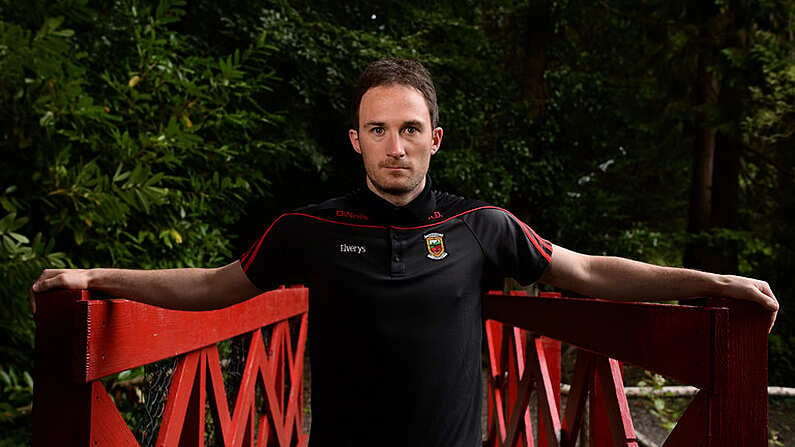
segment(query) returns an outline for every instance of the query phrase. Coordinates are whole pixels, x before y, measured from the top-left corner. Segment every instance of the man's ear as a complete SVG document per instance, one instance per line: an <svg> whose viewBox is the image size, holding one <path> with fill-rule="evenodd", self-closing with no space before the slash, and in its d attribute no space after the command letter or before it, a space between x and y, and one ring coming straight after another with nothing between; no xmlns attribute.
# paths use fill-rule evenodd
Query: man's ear
<svg viewBox="0 0 795 447"><path fill-rule="evenodd" d="M443 129L440 127L435 127L432 132L432 138L431 155L435 154L439 150L443 137Z"/></svg>
<svg viewBox="0 0 795 447"><path fill-rule="evenodd" d="M358 131L354 129L349 129L349 133L348 134L350 142L353 148L357 153L361 154L361 150L359 142Z"/></svg>

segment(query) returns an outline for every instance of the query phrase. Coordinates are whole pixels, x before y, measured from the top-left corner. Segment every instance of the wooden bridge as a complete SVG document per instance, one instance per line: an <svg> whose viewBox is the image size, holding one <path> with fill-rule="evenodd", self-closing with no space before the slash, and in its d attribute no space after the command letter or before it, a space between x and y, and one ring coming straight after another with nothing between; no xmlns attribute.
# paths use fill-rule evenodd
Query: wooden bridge
<svg viewBox="0 0 795 447"><path fill-rule="evenodd" d="M484 446L575 446L585 415L589 414L590 447L638 445L623 388L620 362L630 363L666 376L700 390L668 438L664 446L767 446L767 315L761 307L748 303L707 299L707 306L681 306L562 298L552 295L533 297L492 293L484 298L485 330L489 356L488 425ZM91 300L91 291L55 291L37 296L37 333L33 419L33 446L135 446L139 445L101 381L103 377L178 355L157 437L157 446L205 446L206 408L213 410L216 430L224 446L304 446L309 439L302 422L302 372L307 333L308 289L300 287L276 289L226 309L202 312L166 310L127 300ZM251 340L233 410L227 401L217 343L248 332ZM563 417L560 413L560 341L579 347L575 370ZM529 408L533 390L538 402L535 440ZM258 383L264 391L264 402L257 402L255 395ZM267 341L261 328L268 328Z"/></svg>

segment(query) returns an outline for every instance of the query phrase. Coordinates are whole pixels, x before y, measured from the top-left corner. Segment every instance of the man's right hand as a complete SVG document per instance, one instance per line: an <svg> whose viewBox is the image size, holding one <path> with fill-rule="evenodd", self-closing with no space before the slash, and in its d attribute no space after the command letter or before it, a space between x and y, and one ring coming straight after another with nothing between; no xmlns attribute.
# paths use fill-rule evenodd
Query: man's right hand
<svg viewBox="0 0 795 447"><path fill-rule="evenodd" d="M34 283L29 292L29 296L32 314L36 312L36 305L35 294L58 288L75 289L88 289L90 270L82 269L45 269Z"/></svg>

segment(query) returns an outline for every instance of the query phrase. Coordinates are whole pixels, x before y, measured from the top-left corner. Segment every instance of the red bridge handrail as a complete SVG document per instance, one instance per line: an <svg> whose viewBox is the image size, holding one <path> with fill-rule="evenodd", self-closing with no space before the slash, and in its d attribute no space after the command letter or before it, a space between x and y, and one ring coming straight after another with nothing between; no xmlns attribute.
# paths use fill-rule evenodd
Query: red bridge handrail
<svg viewBox="0 0 795 447"><path fill-rule="evenodd" d="M581 426L586 395L591 394L592 446L637 446L624 392L619 361L633 364L699 388L699 393L666 441L665 446L767 446L767 312L753 303L710 299L707 307L638 303L623 303L586 299L517 296L491 293L483 299L491 367L489 382L489 433L485 446L520 445L534 445L528 410L530 392L535 389L539 398L539 445L573 446ZM546 344L548 336L580 348L563 421L558 413L560 405L560 357L552 358Z"/></svg>
<svg viewBox="0 0 795 447"><path fill-rule="evenodd" d="M39 295L37 299L37 332L33 421L33 445L113 446L138 445L100 380L108 375L176 356L180 357L172 379L156 445L204 445L205 403L215 409L218 420L216 424L225 445L254 445L255 440L283 446L305 444L307 437L301 426L303 357L307 331L308 289L300 287L277 289L224 309L203 312L169 310L122 299L92 300L90 290L61 290ZM246 333L253 335L233 413L227 401L216 343ZM266 409L256 407L254 395L257 383L262 384L266 395ZM291 317L299 319L298 340L292 340L288 321ZM266 345L261 332L262 327L273 327L270 342Z"/></svg>

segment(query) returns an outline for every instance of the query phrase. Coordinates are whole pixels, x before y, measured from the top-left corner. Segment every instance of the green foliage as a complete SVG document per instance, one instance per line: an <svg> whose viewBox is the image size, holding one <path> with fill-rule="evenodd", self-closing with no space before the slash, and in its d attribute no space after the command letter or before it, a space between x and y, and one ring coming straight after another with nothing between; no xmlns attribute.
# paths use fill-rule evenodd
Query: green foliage
<svg viewBox="0 0 795 447"><path fill-rule="evenodd" d="M646 404L650 412L658 419L659 425L669 431L673 429L679 419L689 403L674 402L671 398L663 396L650 394L646 398ZM658 374L648 371L644 371L645 379L638 382L637 386L642 387L649 387L655 391L660 392L669 382L666 378Z"/></svg>
<svg viewBox="0 0 795 447"><path fill-rule="evenodd" d="M134 1L121 1L97 7L82 1L65 1L30 9L0 5L0 144L5 158L0 170L0 313L0 333L4 341L0 355L0 364L21 372L32 370L33 324L28 303L28 289L43 268L108 266L146 268L219 265L230 261L237 252L233 229L252 204L271 196L270 180L298 166L315 172L322 164L315 151L289 141L280 129L286 118L267 102L278 79L269 64L273 49L265 35L249 36L228 49L217 49L211 35L182 21L186 14L185 1L163 1L154 6ZM2 401L11 402L17 398L4 393Z"/></svg>
<svg viewBox="0 0 795 447"><path fill-rule="evenodd" d="M750 99L754 107L744 118L742 123L746 144L765 150L779 143L785 142L792 137L795 130L791 124L795 119L795 60L787 54L791 50L792 44L768 30L756 30L752 36L752 44L745 63L761 67L761 83L749 87ZM790 9L795 9L790 3Z"/></svg>
<svg viewBox="0 0 795 447"><path fill-rule="evenodd" d="M254 100L268 90L273 74L259 65L270 50L260 43L222 58L207 57L186 37L166 28L183 14L177 6L162 3L155 9L132 6L131 28L132 34L120 37L131 51L116 58L116 70L97 73L102 92L102 107L93 108L88 119L80 123L82 116L64 116L64 127L54 123L59 148L54 155L56 163L47 170L52 182L44 202L50 208L51 224L72 237L81 265L93 264L98 253L118 266L215 265L231 257L229 237L220 228L210 229L208 223L229 225L238 219L248 198L264 195L268 158L285 158L286 149L268 140L267 129L281 118L266 111Z"/></svg>
<svg viewBox="0 0 795 447"><path fill-rule="evenodd" d="M19 415L19 408L30 403L33 391L33 380L30 374L26 371L18 373L13 366L6 369L0 366L0 381L2 400L0 400L0 424L9 422Z"/></svg>
<svg viewBox="0 0 795 447"><path fill-rule="evenodd" d="M16 212L10 212L0 219L0 275L3 279L0 283L0 297L18 297L12 300L4 300L0 309L0 335L7 343L0 347L0 357L4 363L9 361L26 368L34 345L34 333L27 296L27 291L33 279L46 267L64 267L65 253L53 252L53 242L45 243L42 234L38 233L32 241L23 234L18 232L27 223L28 219L17 217ZM0 196L0 202L9 203L5 196ZM9 204L7 211L13 211L14 207Z"/></svg>
<svg viewBox="0 0 795 447"><path fill-rule="evenodd" d="M654 396L650 394L644 398L646 406L651 414L655 416L661 427L669 431L673 430L677 422L690 404L691 399L678 397L659 395L665 386L671 386L671 381L660 375L649 371L644 371L645 378L639 381L637 386L644 387L648 387L657 392Z"/></svg>
<svg viewBox="0 0 795 447"><path fill-rule="evenodd" d="M779 386L791 387L795 386L795 378L791 373L795 368L795 335L785 333L781 335L777 334L770 334L768 337L768 353L769 363L777 367L769 369L769 383Z"/></svg>
<svg viewBox="0 0 795 447"><path fill-rule="evenodd" d="M353 154L340 130L350 126L349 99L350 90L361 70L374 59L390 56L418 58L430 69L437 86L441 112L441 124L446 130L443 148L432 162L432 173L438 184L447 189L504 205L515 198L548 200L556 191L552 178L561 168L557 153L526 139L529 101L521 100L521 85L510 71L495 69L503 63L504 52L491 40L481 21L488 16L476 1L440 5L432 10L404 5L399 2L381 2L378 6L360 2L348 2L344 5L317 3L311 5L282 1L264 9L260 16L262 30L270 35L278 49L278 71L285 74L292 92L286 107L296 119L289 124L299 127L290 133L298 135L308 144L325 150L332 168L328 170L329 183L346 185L341 190L362 184L360 162ZM315 123L317 115L329 118L322 123Z"/></svg>
<svg viewBox="0 0 795 447"><path fill-rule="evenodd" d="M284 122L282 115L266 111L261 100L270 94L276 78L266 62L272 50L263 37L220 57L208 55L212 43L172 29L184 14L181 2L161 2L157 8L121 2L102 16L94 11L90 30L81 36L60 28L63 19L47 19L32 46L20 38L8 45L10 56L26 61L46 60L53 67L32 66L38 76L25 78L10 73L4 80L16 94L6 99L17 112L5 117L10 123L10 146L20 151L32 145L37 149L29 155L17 158L19 165L6 166L4 179L26 193L21 199L33 214L41 213L36 228L47 228L68 251L75 264L151 267L219 264L232 256L230 235L222 231L239 220L248 201L268 195L268 174L303 162L314 154L287 145L276 127ZM80 49L103 42L102 53L89 55ZM42 51L35 44L39 39L49 42ZM21 163L33 164L33 172L22 169ZM38 125L24 129L36 116ZM25 36L17 27L14 36ZM23 72L26 64L15 64Z"/></svg>
<svg viewBox="0 0 795 447"><path fill-rule="evenodd" d="M19 372L12 366L8 367L0 364L0 426L4 434L0 441L0 445L29 445L31 441L29 423L18 424L20 420L25 422L24 416L31 411L30 404L33 394L33 379L27 371Z"/></svg>
<svg viewBox="0 0 795 447"><path fill-rule="evenodd" d="M437 84L445 142L431 165L435 182L445 189L507 206L556 243L589 253L616 254L668 265L680 265L685 242L699 239L715 246L737 244L739 273L770 279L784 308L770 342L771 384L795 376L789 349L795 324L786 311L795 295L795 230L790 216L795 212L795 154L793 148L795 89L792 31L793 1L752 3L661 1L481 1L439 2L430 7L399 2L309 2L294 0L207 2L121 0L99 5L85 0L36 2L25 8L0 1L0 174L0 334L7 342L0 351L0 366L20 377L31 368L33 325L27 305L27 289L43 268L109 266L145 268L220 265L239 253L274 213L361 185L361 165L344 136L350 120L349 94L358 74L369 62L385 56L416 57L428 66ZM704 113L709 124L742 141L738 226L687 234L688 191L697 116ZM707 108L694 99L699 56L704 51L703 25L710 14L726 14L728 31L708 69L719 74L721 85L738 88L735 103Z"/></svg>

